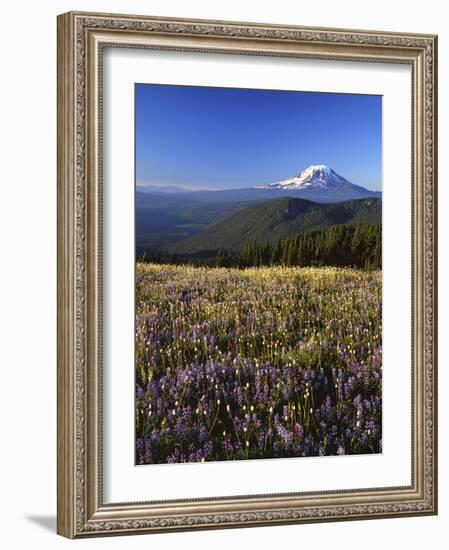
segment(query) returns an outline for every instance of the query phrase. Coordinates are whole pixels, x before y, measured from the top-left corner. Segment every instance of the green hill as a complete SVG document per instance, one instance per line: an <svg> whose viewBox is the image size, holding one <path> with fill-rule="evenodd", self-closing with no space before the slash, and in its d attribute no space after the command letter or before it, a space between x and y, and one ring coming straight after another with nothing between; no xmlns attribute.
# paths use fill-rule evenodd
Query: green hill
<svg viewBox="0 0 449 550"><path fill-rule="evenodd" d="M169 253L176 253L181 255L202 256L214 255L218 250L239 251L246 244L255 242L259 243L274 242L280 239L286 239L305 232L322 229L335 225L355 223L373 223L381 221L382 201L377 198L367 198L331 204L319 204L304 199L294 198L280 198L253 205L241 210L200 233L177 242L169 248Z"/></svg>

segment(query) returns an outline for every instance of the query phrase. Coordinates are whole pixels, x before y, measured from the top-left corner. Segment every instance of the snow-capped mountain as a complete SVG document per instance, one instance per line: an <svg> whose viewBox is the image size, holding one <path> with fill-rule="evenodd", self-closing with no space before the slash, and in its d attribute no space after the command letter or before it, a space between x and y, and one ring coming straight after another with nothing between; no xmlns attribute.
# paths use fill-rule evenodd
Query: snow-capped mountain
<svg viewBox="0 0 449 550"><path fill-rule="evenodd" d="M275 188L292 190L319 189L342 189L355 186L326 165L311 165L297 175L289 179L261 186L255 186L259 189L271 189Z"/></svg>
<svg viewBox="0 0 449 550"><path fill-rule="evenodd" d="M363 187L354 184L338 174L334 170L327 166L323 165L311 165L294 177L281 181L265 185L256 186L255 189L266 190L290 191L298 192L298 195L313 200L317 200L322 199L327 201L340 200L346 200L373 196L380 197L381 193L368 190Z"/></svg>

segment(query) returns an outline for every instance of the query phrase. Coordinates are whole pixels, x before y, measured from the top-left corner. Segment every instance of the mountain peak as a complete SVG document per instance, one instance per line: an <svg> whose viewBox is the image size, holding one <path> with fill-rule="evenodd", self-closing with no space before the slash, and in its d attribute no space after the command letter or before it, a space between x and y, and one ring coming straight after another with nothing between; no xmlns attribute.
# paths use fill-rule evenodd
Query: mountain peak
<svg viewBox="0 0 449 550"><path fill-rule="evenodd" d="M320 164L322 165L311 165L300 173L299 175L307 173L313 174L318 172L327 175L334 171L331 168L326 165Z"/></svg>
<svg viewBox="0 0 449 550"><path fill-rule="evenodd" d="M279 189L290 190L343 191L356 188L356 186L338 174L330 167L322 165L312 165L308 167L295 176L289 179L258 187L260 189Z"/></svg>

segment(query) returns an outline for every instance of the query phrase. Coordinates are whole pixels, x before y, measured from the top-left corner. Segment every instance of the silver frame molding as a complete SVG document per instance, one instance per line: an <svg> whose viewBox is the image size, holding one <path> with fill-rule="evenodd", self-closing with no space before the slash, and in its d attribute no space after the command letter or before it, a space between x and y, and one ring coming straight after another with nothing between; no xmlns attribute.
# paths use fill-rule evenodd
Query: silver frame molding
<svg viewBox="0 0 449 550"><path fill-rule="evenodd" d="M246 23L71 12L58 16L58 504L57 532L69 538L107 535L238 527L437 514L437 110L437 36L429 35L314 28ZM315 492L134 503L104 504L102 493L102 181L101 127L102 53L103 47L149 48L214 53L409 64L412 70L412 240L412 389L412 485L404 487Z"/></svg>

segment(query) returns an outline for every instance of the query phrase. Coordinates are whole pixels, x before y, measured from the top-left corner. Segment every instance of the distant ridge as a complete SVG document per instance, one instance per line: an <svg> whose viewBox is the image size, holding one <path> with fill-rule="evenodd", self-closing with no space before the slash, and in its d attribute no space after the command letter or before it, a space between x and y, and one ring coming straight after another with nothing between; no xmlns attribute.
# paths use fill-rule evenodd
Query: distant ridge
<svg viewBox="0 0 449 550"><path fill-rule="evenodd" d="M169 185L165 186L137 186L137 206L145 195L172 197L175 200L208 203L241 202L267 200L280 197L289 197L302 198L320 203L332 203L368 197L382 197L381 191L372 191L350 182L325 165L311 165L294 177L278 182L250 187L242 187L219 190L191 190L176 186ZM144 202L149 203L145 198Z"/></svg>
<svg viewBox="0 0 449 550"><path fill-rule="evenodd" d="M244 244L251 242L274 242L280 239L286 239L298 234L313 230L322 229L335 225L360 222L367 223L373 223L381 221L382 200L377 198L367 198L331 204L319 204L300 198L279 198L252 205L239 211L204 231L175 243L169 248L170 252L187 255L213 255L219 250L239 251Z"/></svg>
<svg viewBox="0 0 449 550"><path fill-rule="evenodd" d="M182 187L170 185L161 186L155 185L137 185L136 188L137 191L145 193L166 194L171 194L186 193L190 190Z"/></svg>

